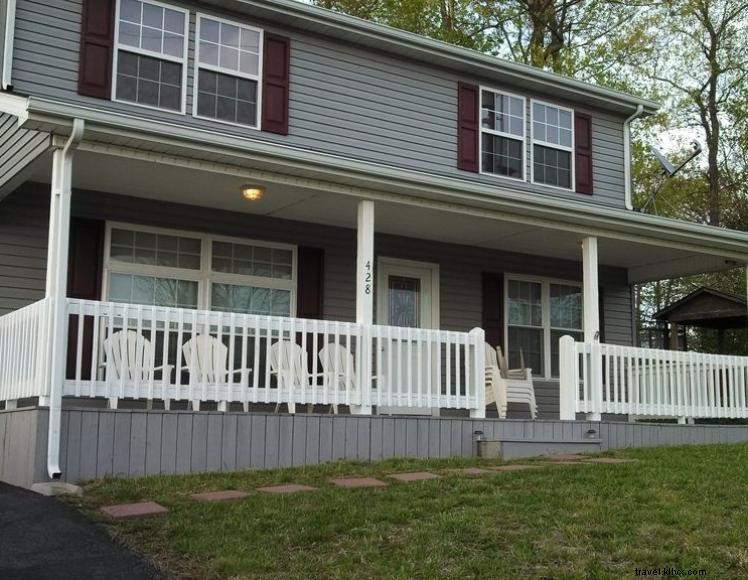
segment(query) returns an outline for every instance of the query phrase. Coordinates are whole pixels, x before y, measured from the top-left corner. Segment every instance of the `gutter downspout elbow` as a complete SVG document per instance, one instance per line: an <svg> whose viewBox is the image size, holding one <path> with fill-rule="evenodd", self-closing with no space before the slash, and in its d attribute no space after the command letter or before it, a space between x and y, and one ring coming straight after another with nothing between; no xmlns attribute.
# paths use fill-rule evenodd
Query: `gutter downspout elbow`
<svg viewBox="0 0 748 580"><path fill-rule="evenodd" d="M642 115L644 108L643 104L639 104L635 112L624 121L623 129L624 145L624 176L625 198L625 208L628 210L633 210L632 191L631 143L630 126L631 122Z"/></svg>
<svg viewBox="0 0 748 580"><path fill-rule="evenodd" d="M62 382L64 378L65 360L63 353L66 348L67 334L64 330L66 313L65 308L67 268L66 256L68 249L70 196L72 187L72 171L73 155L82 140L85 130L85 123L82 119L74 118L71 131L68 139L53 162L53 196L60 196L57 203L58 213L56 229L56 243L58 254L57 264L53 276L52 302L51 347L52 360L48 381L49 404L47 454L47 469L49 477L53 480L61 479L60 452L62 397ZM59 257L62 253L66 258L61 268Z"/></svg>

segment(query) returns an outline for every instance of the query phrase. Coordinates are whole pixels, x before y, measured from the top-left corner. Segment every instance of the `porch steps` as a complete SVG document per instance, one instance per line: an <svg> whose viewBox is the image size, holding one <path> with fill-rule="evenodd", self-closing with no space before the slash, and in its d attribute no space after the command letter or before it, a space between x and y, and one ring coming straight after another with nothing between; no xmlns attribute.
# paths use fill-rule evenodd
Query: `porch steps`
<svg viewBox="0 0 748 580"><path fill-rule="evenodd" d="M568 439L563 440L541 439L521 439L504 438L493 440L485 440L477 442L478 455L482 457L508 460L541 456L565 454L599 453L602 449L602 444L600 438Z"/></svg>

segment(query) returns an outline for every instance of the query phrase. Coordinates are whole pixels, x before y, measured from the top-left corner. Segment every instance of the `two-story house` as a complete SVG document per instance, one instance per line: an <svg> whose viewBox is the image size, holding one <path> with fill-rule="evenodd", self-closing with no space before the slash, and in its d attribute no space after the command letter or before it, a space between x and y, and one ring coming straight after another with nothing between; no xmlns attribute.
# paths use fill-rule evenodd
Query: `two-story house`
<svg viewBox="0 0 748 580"><path fill-rule="evenodd" d="M277 411L337 411L340 417L315 416L302 435L317 460L349 455L335 447L338 430L375 458L375 439L410 455L471 436L470 423L452 433L412 434L410 425L447 424L428 415L485 417L485 344L502 347L511 368L530 368L539 419L570 418L563 405L599 420L599 408L560 397L559 374L576 367L559 355L561 336L573 337L582 355L599 345L634 347L632 284L748 264L748 234L639 214L631 208L630 123L657 110L657 103L289 0L6 0L0 9L0 314L0 398L8 411L31 399L39 413L27 439L53 475L65 472L72 479L109 474L210 469L217 437L242 449L241 441L285 442L293 459L304 442ZM629 414L631 355L615 361L611 350L605 358L605 386L619 385L619 413ZM245 427L234 411L262 417L262 426ZM374 423L377 418L410 413L412 423ZM160 414L104 412L106 408L160 410ZM528 417L527 406L509 404L509 417ZM101 407L99 414L62 412L64 408ZM353 415L371 418L369 423L344 424ZM233 424L213 415L198 411L220 410ZM237 450L229 467L244 465Z"/></svg>

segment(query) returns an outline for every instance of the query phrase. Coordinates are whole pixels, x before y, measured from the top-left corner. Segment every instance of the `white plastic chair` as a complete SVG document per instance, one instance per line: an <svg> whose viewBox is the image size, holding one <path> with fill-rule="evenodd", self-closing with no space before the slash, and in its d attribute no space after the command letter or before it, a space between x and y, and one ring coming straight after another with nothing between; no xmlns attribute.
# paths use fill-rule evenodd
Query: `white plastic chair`
<svg viewBox="0 0 748 580"><path fill-rule="evenodd" d="M278 412L283 394L287 394L290 399L287 403L289 413L294 414L296 408L294 391L307 389L311 386L310 382L312 378L307 368L308 357L306 351L296 343L288 340L280 340L272 345L270 349L270 360L271 374L276 375L278 387L278 401L274 412ZM310 410L312 405L308 404Z"/></svg>
<svg viewBox="0 0 748 580"><path fill-rule="evenodd" d="M537 418L537 408L532 377L532 373L531 369L525 367L517 369L509 369L505 358L500 347L496 347L496 353L500 375L499 382L505 383L506 403L510 403L528 404L530 413L533 420ZM523 364L523 357L521 358Z"/></svg>
<svg viewBox="0 0 748 580"><path fill-rule="evenodd" d="M124 331L120 330L115 332L103 341L106 362L102 365L105 369L105 380L109 383L123 383L136 386L151 382L157 372L161 372L161 382L168 381L170 377L173 365L154 366L154 355L151 341L135 331L131 330ZM111 408L117 408L117 397L109 397L109 404Z"/></svg>
<svg viewBox="0 0 748 580"><path fill-rule="evenodd" d="M507 387L506 380L502 379L497 350L486 342L485 347L485 401L487 405L495 402L499 418L506 418L507 406Z"/></svg>
<svg viewBox="0 0 748 580"><path fill-rule="evenodd" d="M351 392L359 388L353 354L343 345L336 343L329 343L319 350L319 357L323 371L323 375L325 383L344 392ZM332 405L333 412L337 414L338 410L336 405ZM372 380L376 381L378 377L372 375Z"/></svg>
<svg viewBox="0 0 748 580"><path fill-rule="evenodd" d="M186 342L182 347L182 351L186 365L180 370L188 370L190 374L190 384L207 384L213 386L228 386L228 379L230 374L238 375L238 383L243 387L248 387L248 379L251 369L244 368L228 371L228 348L217 338L209 334L199 334ZM219 410L226 411L228 401L219 401ZM192 404L195 410L199 410L199 400L194 400Z"/></svg>

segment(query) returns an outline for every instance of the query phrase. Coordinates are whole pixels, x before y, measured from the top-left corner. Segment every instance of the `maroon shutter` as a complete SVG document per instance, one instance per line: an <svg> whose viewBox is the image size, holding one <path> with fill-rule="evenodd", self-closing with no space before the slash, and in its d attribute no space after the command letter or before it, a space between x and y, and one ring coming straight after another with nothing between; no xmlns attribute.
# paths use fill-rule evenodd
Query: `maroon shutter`
<svg viewBox="0 0 748 580"><path fill-rule="evenodd" d="M458 169L474 172L479 172L478 146L479 132L479 87L459 82L458 87Z"/></svg>
<svg viewBox="0 0 748 580"><path fill-rule="evenodd" d="M297 308L296 317L301 318L321 319L323 317L324 251L318 248L298 247L298 256Z"/></svg>
<svg viewBox="0 0 748 580"><path fill-rule="evenodd" d="M580 193L593 194L592 149L592 129L591 116L576 112L574 121L575 125L575 161L576 191Z"/></svg>
<svg viewBox="0 0 748 580"><path fill-rule="evenodd" d="M83 4L79 68L78 92L83 95L99 98L109 99L111 94L112 61L114 37L114 28L115 0L84 0Z"/></svg>
<svg viewBox="0 0 748 580"><path fill-rule="evenodd" d="M75 218L71 221L68 281L67 293L69 297L91 300L101 300L103 264L104 232L104 221ZM84 320L82 350L82 379L90 379L91 354L93 350L93 318L88 317ZM79 320L77 316L71 316L68 333L67 374L68 378L74 378L76 359L76 350Z"/></svg>
<svg viewBox="0 0 748 580"><path fill-rule="evenodd" d="M503 303L504 293L503 274L489 273L484 272L482 275L482 326L485 332L485 339L487 343L494 347L499 346L504 346L503 321Z"/></svg>
<svg viewBox="0 0 748 580"><path fill-rule="evenodd" d="M290 39L273 34L265 33L264 44L263 76L262 119L261 130L284 135L288 135L289 115L289 87L290 65Z"/></svg>

